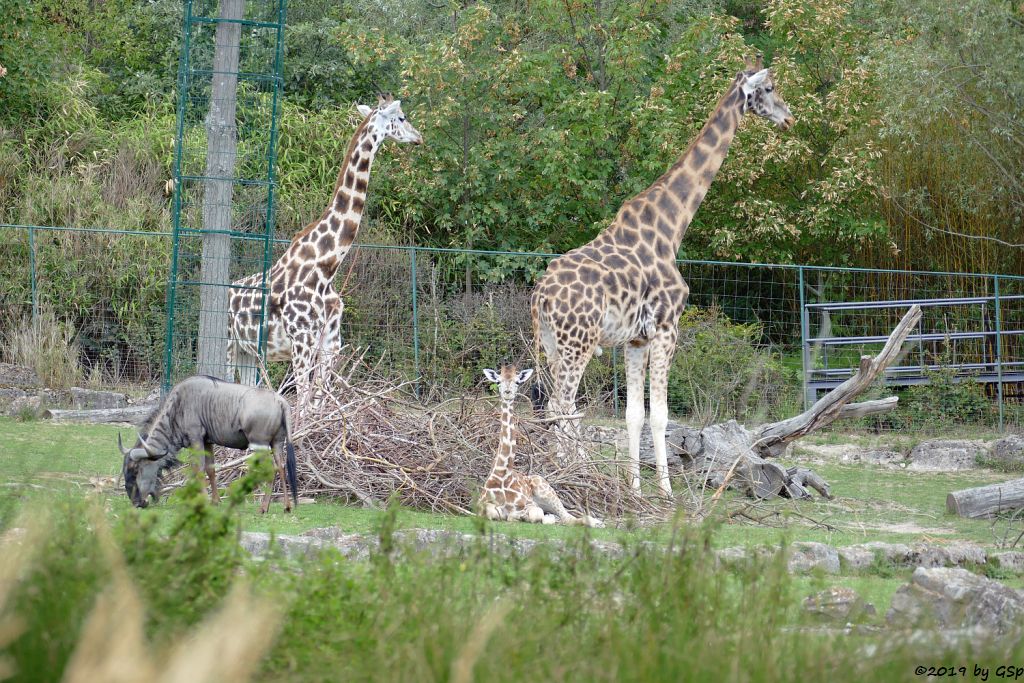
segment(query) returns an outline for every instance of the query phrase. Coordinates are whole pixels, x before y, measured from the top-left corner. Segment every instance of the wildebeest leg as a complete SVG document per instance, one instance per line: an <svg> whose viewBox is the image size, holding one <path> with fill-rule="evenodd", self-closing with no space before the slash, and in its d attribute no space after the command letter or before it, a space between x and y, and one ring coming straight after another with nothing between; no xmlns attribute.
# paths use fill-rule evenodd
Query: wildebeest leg
<svg viewBox="0 0 1024 683"><path fill-rule="evenodd" d="M285 466L285 457L282 440L278 438L273 445L273 459L276 472L275 477L280 476L282 483L283 500L285 512L291 512L292 508L292 499L289 495L289 479L286 473Z"/></svg>
<svg viewBox="0 0 1024 683"><path fill-rule="evenodd" d="M204 449L205 453L203 457L203 464L210 486L210 493L213 504L219 504L220 501L216 477L215 462L212 445L207 443Z"/></svg>
<svg viewBox="0 0 1024 683"><path fill-rule="evenodd" d="M264 489L265 493L260 512L264 514L268 511L273 492L273 487L277 477L279 468L277 466L276 456L274 462L275 467L274 474L270 482L264 485ZM249 444L254 453L262 451L270 450L269 445L257 444Z"/></svg>

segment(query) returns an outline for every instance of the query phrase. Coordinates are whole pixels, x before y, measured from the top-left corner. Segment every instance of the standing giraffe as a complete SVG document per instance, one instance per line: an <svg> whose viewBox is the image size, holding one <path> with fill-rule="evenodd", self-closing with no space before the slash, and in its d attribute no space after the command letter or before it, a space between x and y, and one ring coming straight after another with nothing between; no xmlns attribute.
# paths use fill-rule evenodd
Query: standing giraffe
<svg viewBox="0 0 1024 683"><path fill-rule="evenodd" d="M675 262L681 240L724 159L743 115L749 111L787 130L796 121L774 89L772 78L760 58L737 75L699 133L675 164L652 185L622 206L611 224L592 241L553 260L534 289L530 302L536 353L542 347L547 357L553 383L549 409L556 417L576 414L575 398L584 369L601 345L624 346L627 387L626 418L629 446L631 486L639 489L639 441L644 419L644 385L648 361L650 365L650 424L655 453L657 482L665 495L671 494L666 457L667 376L676 345L678 322L689 292ZM578 433L578 417L561 419L558 430L570 439ZM562 450L571 450L563 441Z"/></svg>
<svg viewBox="0 0 1024 683"><path fill-rule="evenodd" d="M366 198L370 169L379 146L388 138L405 143L421 144L422 136L406 119L399 100L381 97L376 108L358 105L358 110L364 119L355 131L340 170L332 198L321 216L296 235L285 252L271 267L268 279L268 303L264 334L267 361L292 361L301 402L310 388L311 374L318 355L323 354L322 362L329 363L341 347L340 325L344 304L333 285L333 278L356 238ZM237 368L242 384L256 385L259 348L262 273L256 273L235 282L229 293L230 336L229 364L232 381Z"/></svg>
<svg viewBox="0 0 1024 683"><path fill-rule="evenodd" d="M576 517L567 511L554 490L544 478L538 475L527 476L511 468L515 445L513 404L520 386L530 379L533 373L532 369L519 370L513 366L504 365L497 373L491 369L483 370L485 377L490 381L498 384L501 401L501 424L499 445L491 471L485 483L479 502L482 513L490 520L527 521L533 523L583 525L593 527L604 527L601 521L588 515Z"/></svg>

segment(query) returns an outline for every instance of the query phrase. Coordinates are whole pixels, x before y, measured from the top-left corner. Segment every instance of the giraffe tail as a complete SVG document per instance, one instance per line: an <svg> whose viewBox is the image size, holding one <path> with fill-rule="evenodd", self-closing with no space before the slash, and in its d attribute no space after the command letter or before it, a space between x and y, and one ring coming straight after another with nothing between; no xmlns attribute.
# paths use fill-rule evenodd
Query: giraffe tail
<svg viewBox="0 0 1024 683"><path fill-rule="evenodd" d="M531 299L531 317L533 340L533 361L538 370L534 375L534 380L530 389L530 399L535 417L543 417L548 396L542 377L544 373L540 371L543 366L541 359L541 322L542 309L546 302L543 294L535 291Z"/></svg>

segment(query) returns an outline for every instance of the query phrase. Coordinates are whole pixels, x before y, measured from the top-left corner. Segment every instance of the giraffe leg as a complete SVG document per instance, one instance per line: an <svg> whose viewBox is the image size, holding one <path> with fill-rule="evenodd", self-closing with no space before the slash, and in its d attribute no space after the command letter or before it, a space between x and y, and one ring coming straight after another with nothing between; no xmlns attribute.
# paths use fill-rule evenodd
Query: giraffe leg
<svg viewBox="0 0 1024 683"><path fill-rule="evenodd" d="M546 513L544 523L560 522L569 525L582 525L594 527L603 527L603 522L587 515L576 517L567 511L554 489L544 478L538 475L531 475L529 480L533 490L533 501ZM551 522L547 521L549 517L553 518Z"/></svg>
<svg viewBox="0 0 1024 683"><path fill-rule="evenodd" d="M668 472L665 434L667 425L667 393L668 373L676 346L677 329L674 324L669 327L660 328L651 344L650 355L650 391L651 409L650 422L652 439L654 447L656 468L656 480L664 495L671 495L671 486Z"/></svg>
<svg viewBox="0 0 1024 683"><path fill-rule="evenodd" d="M252 354L241 344L237 342L233 342L229 348L233 350L233 353L229 353L230 358L229 363L231 367L231 373L230 378L233 382L235 378L235 372L237 372L239 383L251 386L255 386L258 382L258 358Z"/></svg>
<svg viewBox="0 0 1024 683"><path fill-rule="evenodd" d="M556 372L554 380L556 390L552 402L552 408L558 415L569 416L577 414L576 396L583 373L592 356L596 347L596 333L592 339L585 339L579 347L563 349L562 355L556 365ZM580 417L567 417L558 422L561 441L559 453L563 461L581 461L585 456L580 443Z"/></svg>
<svg viewBox="0 0 1024 683"><path fill-rule="evenodd" d="M487 519L494 521L500 521L507 518L507 513L501 508L492 503L486 503L484 506L484 513Z"/></svg>
<svg viewBox="0 0 1024 683"><path fill-rule="evenodd" d="M627 344L624 351L627 389L625 416L628 436L629 472L630 483L633 489L639 490L641 485L640 472L640 437L645 417L644 388L648 351L647 347Z"/></svg>
<svg viewBox="0 0 1024 683"><path fill-rule="evenodd" d="M292 336L292 366L296 387L296 412L297 422L301 424L313 401L313 376L316 348L310 334L305 331Z"/></svg>

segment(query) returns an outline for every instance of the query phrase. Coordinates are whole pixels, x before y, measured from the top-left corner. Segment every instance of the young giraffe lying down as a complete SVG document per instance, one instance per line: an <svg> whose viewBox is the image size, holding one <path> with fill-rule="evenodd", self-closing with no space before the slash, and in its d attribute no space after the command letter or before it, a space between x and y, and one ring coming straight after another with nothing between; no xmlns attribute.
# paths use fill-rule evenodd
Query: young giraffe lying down
<svg viewBox="0 0 1024 683"><path fill-rule="evenodd" d="M527 476L511 468L515 443L513 404L520 386L530 379L533 373L532 369L519 370L514 366L504 365L498 373L491 369L483 370L485 377L490 381L498 384L501 401L501 426L499 446L490 474L485 482L479 503L482 513L490 520L527 521L533 523L583 525L594 527L604 527L600 520L586 515L575 517L567 511L554 490L544 478L538 475Z"/></svg>

